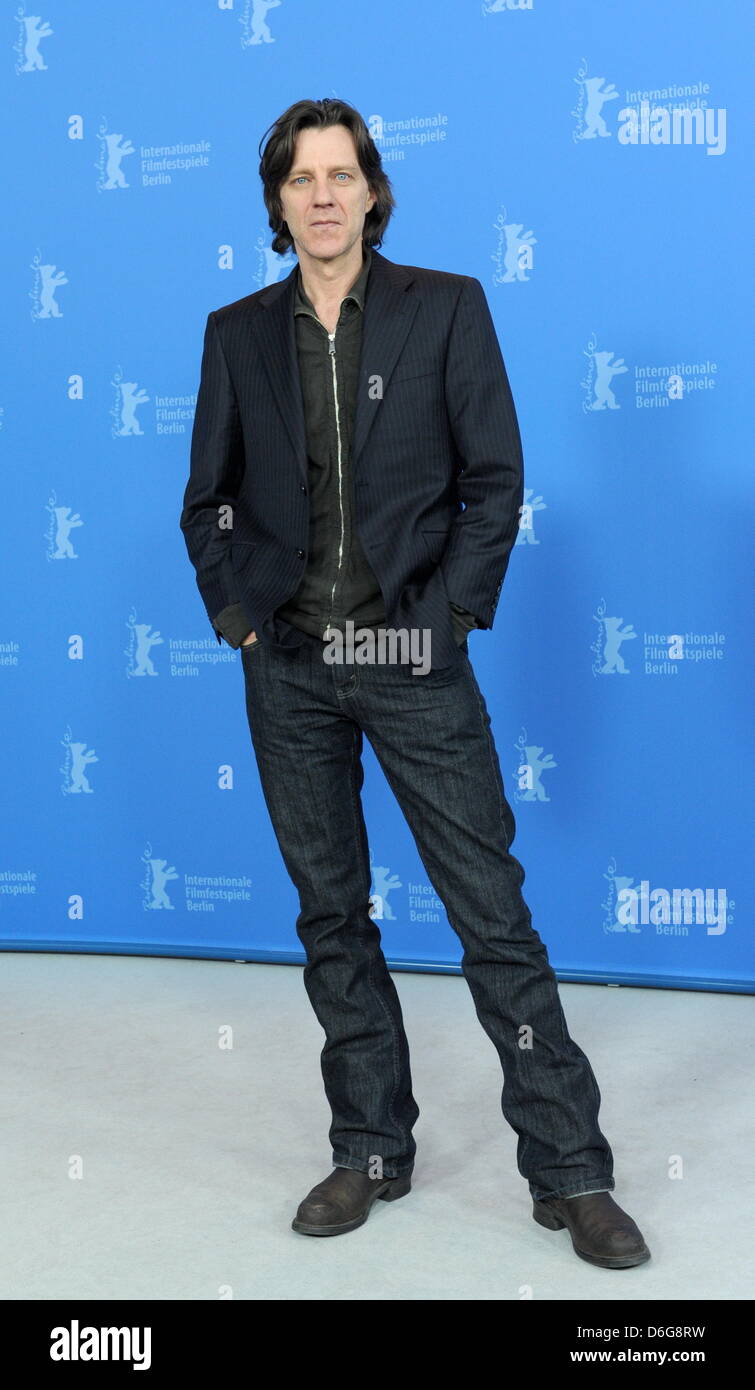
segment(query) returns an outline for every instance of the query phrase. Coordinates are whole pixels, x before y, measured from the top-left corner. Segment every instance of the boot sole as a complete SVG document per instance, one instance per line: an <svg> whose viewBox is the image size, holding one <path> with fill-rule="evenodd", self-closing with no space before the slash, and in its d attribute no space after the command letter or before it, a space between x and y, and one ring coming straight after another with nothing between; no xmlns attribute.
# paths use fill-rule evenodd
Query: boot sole
<svg viewBox="0 0 755 1390"><path fill-rule="evenodd" d="M369 1216L372 1205L376 1200L393 1201L408 1194L411 1189L411 1177L408 1175L403 1178L392 1180L390 1186L387 1185L373 1194L365 1210L359 1216L348 1222L337 1224L325 1225L303 1222L295 1218L292 1222L292 1229L303 1234L319 1236L330 1236L350 1232L365 1223Z"/></svg>
<svg viewBox="0 0 755 1390"><path fill-rule="evenodd" d="M578 1247L570 1230L570 1235L575 1253L585 1261L602 1268L625 1268L637 1266L649 1260L652 1254L644 1244L641 1250L632 1255L620 1256L599 1256L589 1254ZM567 1228L567 1224L550 1208L543 1203L533 1200L533 1219L544 1228L555 1231Z"/></svg>

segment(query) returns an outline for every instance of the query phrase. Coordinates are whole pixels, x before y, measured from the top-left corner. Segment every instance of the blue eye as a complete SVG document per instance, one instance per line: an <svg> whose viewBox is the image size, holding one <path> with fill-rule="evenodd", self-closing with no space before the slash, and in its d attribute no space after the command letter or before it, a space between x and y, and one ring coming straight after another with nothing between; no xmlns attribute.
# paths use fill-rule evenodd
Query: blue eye
<svg viewBox="0 0 755 1390"><path fill-rule="evenodd" d="M352 175L347 171L341 171L336 176L338 179L342 178L351 179ZM307 179L308 176L303 175L297 176L293 179L294 184Z"/></svg>

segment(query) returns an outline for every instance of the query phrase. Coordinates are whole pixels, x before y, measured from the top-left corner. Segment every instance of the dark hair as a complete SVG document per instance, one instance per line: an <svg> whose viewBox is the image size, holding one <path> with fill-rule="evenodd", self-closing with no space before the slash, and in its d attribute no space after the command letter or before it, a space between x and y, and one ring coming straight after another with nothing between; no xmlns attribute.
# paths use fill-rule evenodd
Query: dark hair
<svg viewBox="0 0 755 1390"><path fill-rule="evenodd" d="M389 177L383 171L380 154L361 115L352 105L339 99L325 98L321 100L304 99L293 104L265 131L259 146L260 160L259 173L263 183L263 194L269 217L269 224L274 234L272 250L283 255L294 243L283 215L279 190L293 163L296 137L302 129L312 127L323 128L339 124L344 126L352 133L360 168L377 200L366 215L363 231L364 246L379 247L395 205ZM263 152L262 142L269 136Z"/></svg>

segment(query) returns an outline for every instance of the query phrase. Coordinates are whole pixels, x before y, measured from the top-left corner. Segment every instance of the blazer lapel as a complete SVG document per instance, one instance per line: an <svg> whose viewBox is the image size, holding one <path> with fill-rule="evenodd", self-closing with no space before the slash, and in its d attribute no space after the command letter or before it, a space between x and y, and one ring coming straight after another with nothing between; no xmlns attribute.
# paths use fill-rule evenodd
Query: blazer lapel
<svg viewBox="0 0 755 1390"><path fill-rule="evenodd" d="M307 466L305 421L298 366L293 308L297 270L297 264L287 277L270 288L268 293L258 301L259 309L255 319L255 330L259 341L262 360L275 399L290 437L303 478L306 481Z"/></svg>
<svg viewBox="0 0 755 1390"><path fill-rule="evenodd" d="M364 311L353 437L352 459L355 471L382 402L382 398L417 311L418 297L405 291L414 278L409 268L397 265L381 255L373 248Z"/></svg>

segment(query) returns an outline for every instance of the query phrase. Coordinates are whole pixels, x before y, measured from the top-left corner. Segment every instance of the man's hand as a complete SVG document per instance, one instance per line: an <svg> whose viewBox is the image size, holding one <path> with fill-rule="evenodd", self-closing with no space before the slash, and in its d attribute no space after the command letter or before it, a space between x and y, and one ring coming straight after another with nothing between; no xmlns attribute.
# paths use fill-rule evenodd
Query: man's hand
<svg viewBox="0 0 755 1390"><path fill-rule="evenodd" d="M256 634L253 630L243 641L241 645L249 645L253 643L256 639Z"/></svg>

